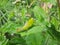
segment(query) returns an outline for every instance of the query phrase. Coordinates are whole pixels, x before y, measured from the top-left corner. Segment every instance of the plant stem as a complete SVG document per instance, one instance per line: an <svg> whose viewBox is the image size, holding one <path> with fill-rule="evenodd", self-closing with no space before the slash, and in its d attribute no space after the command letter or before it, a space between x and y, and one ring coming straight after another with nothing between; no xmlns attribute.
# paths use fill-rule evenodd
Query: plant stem
<svg viewBox="0 0 60 45"><path fill-rule="evenodd" d="M59 22L60 20L60 0L57 0L57 3L59 12L58 16Z"/></svg>

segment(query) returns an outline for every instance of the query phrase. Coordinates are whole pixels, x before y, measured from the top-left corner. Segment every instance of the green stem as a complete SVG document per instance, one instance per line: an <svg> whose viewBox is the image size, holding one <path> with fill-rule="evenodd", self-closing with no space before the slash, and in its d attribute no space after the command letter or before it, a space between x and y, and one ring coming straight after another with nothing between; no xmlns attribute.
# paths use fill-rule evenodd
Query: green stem
<svg viewBox="0 0 60 45"><path fill-rule="evenodd" d="M60 21L60 0L57 0L58 9L59 11L58 18Z"/></svg>

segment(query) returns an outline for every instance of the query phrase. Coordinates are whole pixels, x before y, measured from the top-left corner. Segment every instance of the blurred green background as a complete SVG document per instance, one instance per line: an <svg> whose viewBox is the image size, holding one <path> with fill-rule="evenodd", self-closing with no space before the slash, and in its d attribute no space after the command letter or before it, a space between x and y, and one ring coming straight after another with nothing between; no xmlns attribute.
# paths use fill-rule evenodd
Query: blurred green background
<svg viewBox="0 0 60 45"><path fill-rule="evenodd" d="M58 7L59 3L58 1L60 0L0 0L0 45L60 45L60 8L59 5ZM22 29L22 32L21 30L18 34L17 29L20 30ZM32 22L31 19L31 18L33 18Z"/></svg>

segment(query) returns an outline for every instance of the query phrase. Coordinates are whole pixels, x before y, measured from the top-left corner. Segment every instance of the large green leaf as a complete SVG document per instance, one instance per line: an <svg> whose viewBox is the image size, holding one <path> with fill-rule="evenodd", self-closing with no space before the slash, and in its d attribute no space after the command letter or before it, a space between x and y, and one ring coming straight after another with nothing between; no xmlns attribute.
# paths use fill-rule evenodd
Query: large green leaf
<svg viewBox="0 0 60 45"><path fill-rule="evenodd" d="M27 45L44 45L45 44L46 36L47 38L47 33L44 31L46 31L45 27L39 26L35 26L37 27L34 27L28 31L27 36L25 37Z"/></svg>
<svg viewBox="0 0 60 45"><path fill-rule="evenodd" d="M42 24L40 23L45 23L46 25L47 21L46 23L47 16L46 12L40 7L39 6L35 6L33 10L35 18L37 23Z"/></svg>

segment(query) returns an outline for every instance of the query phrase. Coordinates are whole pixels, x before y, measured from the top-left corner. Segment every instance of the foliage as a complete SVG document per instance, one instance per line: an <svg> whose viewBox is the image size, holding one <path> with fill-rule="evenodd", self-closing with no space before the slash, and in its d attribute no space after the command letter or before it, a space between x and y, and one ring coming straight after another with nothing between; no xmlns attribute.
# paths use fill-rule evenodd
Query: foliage
<svg viewBox="0 0 60 45"><path fill-rule="evenodd" d="M60 45L59 41L60 43L60 22L59 24L60 20L58 19L60 19L59 15L60 15L59 13L60 11L59 7L57 3L58 3L57 0L0 0L0 45Z"/></svg>

